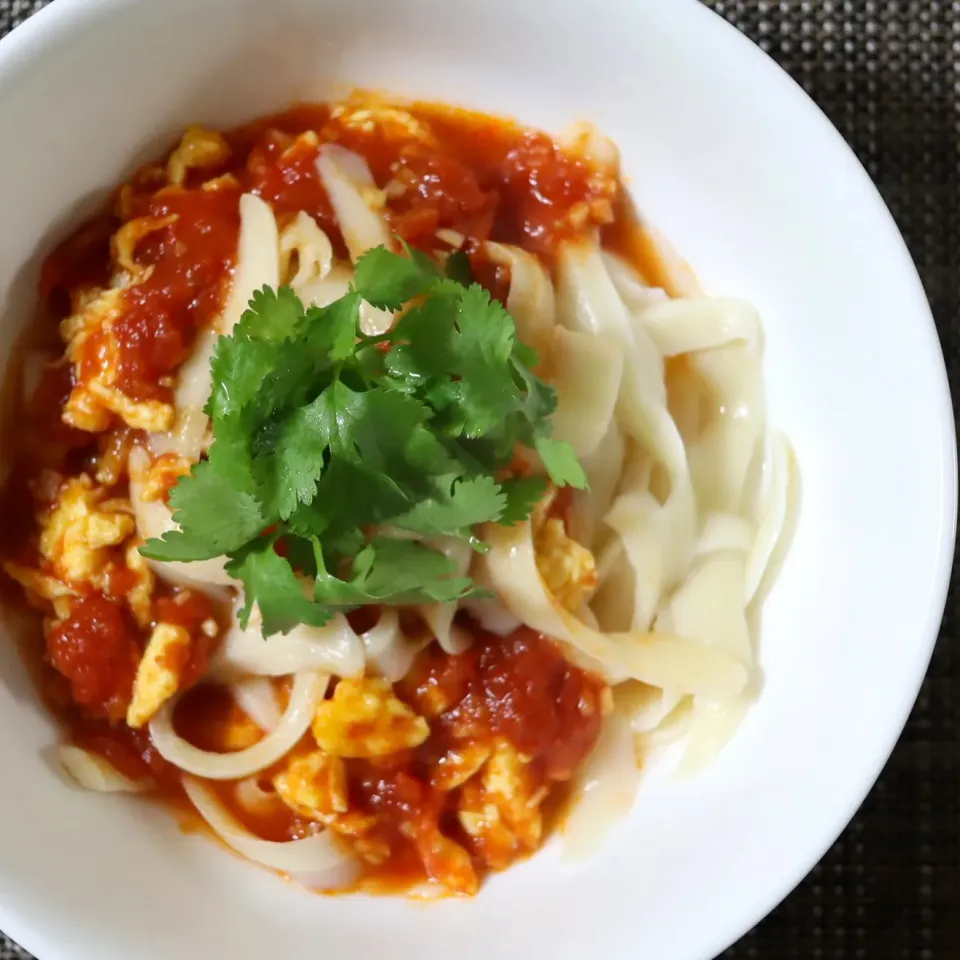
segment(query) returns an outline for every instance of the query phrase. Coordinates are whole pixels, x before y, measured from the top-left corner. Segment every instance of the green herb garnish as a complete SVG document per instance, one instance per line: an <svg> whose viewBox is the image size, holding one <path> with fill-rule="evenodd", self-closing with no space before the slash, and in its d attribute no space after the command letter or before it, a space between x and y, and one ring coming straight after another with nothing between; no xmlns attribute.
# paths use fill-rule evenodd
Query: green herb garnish
<svg viewBox="0 0 960 960"><path fill-rule="evenodd" d="M220 337L211 365L213 388L207 407L215 436L207 458L176 485L170 500L179 529L147 542L141 552L160 561L193 561L228 555L227 571L245 584L246 605L239 615L244 627L255 602L262 612L264 636L302 624L322 625L335 613L374 603L401 604L448 602L481 592L469 578L454 576L451 561L419 540L439 536L462 538L483 551L473 527L484 522L514 523L526 518L547 487L544 477L503 478L518 446L536 449L554 483L584 488L587 480L569 445L550 438L549 417L557 405L554 391L531 372L537 354L517 340L514 320L482 287L458 282L470 276L458 262L445 278L428 257L411 249L403 256L373 248L357 264L354 288L330 306L305 309L290 288L259 290L231 336ZM376 338L361 333L359 319L362 300L389 310L406 309L390 332Z"/></svg>

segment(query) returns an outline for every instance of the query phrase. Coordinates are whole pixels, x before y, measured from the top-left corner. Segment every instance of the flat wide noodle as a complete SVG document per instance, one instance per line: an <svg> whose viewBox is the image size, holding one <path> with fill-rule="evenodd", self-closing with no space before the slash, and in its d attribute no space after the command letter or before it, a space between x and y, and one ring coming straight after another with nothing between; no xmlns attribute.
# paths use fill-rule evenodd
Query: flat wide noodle
<svg viewBox="0 0 960 960"><path fill-rule="evenodd" d="M488 242L484 246L484 250L491 261L510 270L510 286L505 306L516 322L517 334L521 340L544 355L548 353L555 328L555 303L554 290L548 271L538 258L519 247L511 245Z"/></svg>
<svg viewBox="0 0 960 960"><path fill-rule="evenodd" d="M239 822L221 802L214 791L200 780L190 776L183 776L183 787L188 797L205 821L226 844L246 858L289 875L316 889L333 890L350 884L355 879L359 869L357 861L340 847L335 837L326 831L301 839L284 842L267 841L253 835Z"/></svg>
<svg viewBox="0 0 960 960"><path fill-rule="evenodd" d="M232 697L252 722L265 732L273 731L282 721L283 713L273 680L265 676L251 676L229 683L229 689Z"/></svg>
<svg viewBox="0 0 960 960"><path fill-rule="evenodd" d="M371 206L369 199L377 190L372 174L363 157L337 144L327 144L321 148L317 162L317 169L334 211L351 259L355 262L370 249L381 245L391 249L393 245L393 238L382 215Z"/></svg>
<svg viewBox="0 0 960 960"><path fill-rule="evenodd" d="M630 711L620 702L615 691L614 709L604 720L599 739L574 783L575 803L563 826L562 859L571 862L581 862L594 854L606 836L610 824L622 820L629 812L635 800L641 774L636 758L633 730L630 723Z"/></svg>
<svg viewBox="0 0 960 960"><path fill-rule="evenodd" d="M526 522L510 527L486 525L482 538L490 544L490 552L482 559L485 578L515 616L528 626L565 644L573 659L586 668L597 672L611 682L632 678L654 686L670 688L686 693L702 693L721 698L738 694L747 682L747 671L732 655L685 638L666 634L631 632L604 635L567 611L547 592L537 569L530 524Z"/></svg>
<svg viewBox="0 0 960 960"><path fill-rule="evenodd" d="M420 651L434 639L431 633L425 630L421 631L419 636L410 639L403 633L397 609L389 607L382 607L376 624L361 635L368 670L384 678L392 683L401 679L407 674Z"/></svg>
<svg viewBox="0 0 960 960"><path fill-rule="evenodd" d="M468 632L455 625L453 621L457 608L456 603L423 605L418 608L420 614L431 629L442 649L449 654L460 654L470 646L472 639ZM446 556L453 566L451 577L465 577L469 571L473 557L473 550L467 541L446 537L426 541L427 545Z"/></svg>
<svg viewBox="0 0 960 960"><path fill-rule="evenodd" d="M64 770L77 785L89 791L103 793L136 793L148 790L153 786L153 781L148 778L133 780L127 777L118 770L104 757L75 746L65 744L58 748L60 762Z"/></svg>
<svg viewBox="0 0 960 960"><path fill-rule="evenodd" d="M661 542L664 585L668 588L680 580L689 562L695 529L696 507L683 439L668 409L662 356L643 324L636 321L617 292L604 263L598 244L595 239L592 243L570 243L561 248L558 258L558 319L567 328L588 333L602 333L614 338L622 351L624 364L617 415L620 428L635 440L666 473L669 488L663 500L660 522L664 531Z"/></svg>
<svg viewBox="0 0 960 960"><path fill-rule="evenodd" d="M283 758L286 753L294 747L308 730L317 706L324 696L329 680L328 674L305 670L295 675L288 705L279 724L262 739L248 748L230 753L217 753L201 750L179 736L174 729L173 717L178 697L167 702L150 722L149 733L160 755L180 769L206 779L219 780L232 780L244 778L265 769Z"/></svg>
<svg viewBox="0 0 960 960"><path fill-rule="evenodd" d="M554 438L570 443L578 457L586 457L595 450L611 426L619 394L623 367L623 353L616 339L605 334L587 334L557 327L549 360L549 378L557 393L558 405L552 419L552 431Z"/></svg>
<svg viewBox="0 0 960 960"><path fill-rule="evenodd" d="M255 606L246 628L242 628L234 615L233 622L211 660L209 675L221 679L232 679L249 675L284 676L304 670L319 670L342 677L362 675L364 667L364 653L362 641L344 616L337 615L321 628L301 623L285 634L276 634L265 640L262 633L262 617Z"/></svg>

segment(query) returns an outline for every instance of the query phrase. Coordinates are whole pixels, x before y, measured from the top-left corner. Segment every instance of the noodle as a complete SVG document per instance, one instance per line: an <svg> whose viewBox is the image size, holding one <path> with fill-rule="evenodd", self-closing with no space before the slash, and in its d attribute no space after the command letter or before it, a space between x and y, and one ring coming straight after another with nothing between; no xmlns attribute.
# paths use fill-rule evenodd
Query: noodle
<svg viewBox="0 0 960 960"><path fill-rule="evenodd" d="M175 733L173 718L176 701L171 701L164 705L150 723L150 735L161 756L180 769L205 779L220 780L233 780L246 777L265 769L281 760L302 737L310 725L314 713L325 692L329 679L326 675L306 670L295 674L288 706L277 726L251 747L231 753L213 753L199 749Z"/></svg>
<svg viewBox="0 0 960 960"><path fill-rule="evenodd" d="M798 507L798 470L788 439L769 425L763 377L764 329L747 301L707 296L676 252L645 227L649 261L639 262L603 239L642 228L622 218L617 148L590 127L560 142L487 117L362 99L292 111L225 135L191 127L175 154L140 172L123 188L119 228L99 285L67 286L70 314L59 318L65 357L30 354L21 385L31 411L69 373L69 396L50 421L29 420L12 475L28 494L12 508L37 521L3 565L43 616L48 668L67 698L76 741L60 747L61 766L78 785L97 792L171 791L187 798L214 833L236 852L313 888L332 890L383 879L386 889L476 891L484 873L503 868L542 846L546 811L572 794L563 856L580 860L631 807L648 758L676 749L678 776L700 771L733 736L763 684L755 629L759 608L786 554ZM190 525L182 500L167 496L180 475L213 467L224 445L210 391L226 389L211 367L221 337L256 338L257 302L286 285L306 308L323 308L357 292L359 329L347 327L345 350L320 356L351 391L393 361L389 389L405 391L407 318L432 292L378 299L361 285L380 248L401 251L447 294L471 273L513 318L495 349L530 357L510 375L542 379L543 437L503 443L504 456L482 481L506 504L508 482L533 491L522 520L494 510L463 528L412 524L397 510L351 531L450 561L443 577L478 588L471 594L380 592L370 566L339 545L331 554L314 528L301 537L288 512L252 514L266 592L244 596L243 558L216 539L201 561L142 559L139 546ZM482 459L495 435L449 419L430 435L441 452ZM339 502L324 485L333 457L324 441L294 506L316 506L333 528ZM278 454L260 440L281 428L283 399L267 410L265 426L235 425L263 462ZM555 477L546 435L572 448L589 485ZM458 488L444 461L430 507L449 506ZM308 610L265 639L274 606L294 608L306 598ZM133 686L150 736L122 725ZM288 369L272 360L248 376L259 405L265 380ZM339 581L336 601L317 614L321 574ZM336 310L307 309L289 324L334 324ZM376 360L347 369L342 359L355 339ZM339 409L306 424L319 434L341 428ZM251 466L238 485L248 503L264 481ZM72 277L78 265L56 253L48 274ZM62 420L90 444L63 449ZM349 451L357 478L370 466L359 442ZM459 367L436 390L465 390ZM152 671L137 669L154 630ZM503 316L482 291L470 303ZM462 315L442 334L465 336ZM295 435L308 454L317 436Z"/></svg>

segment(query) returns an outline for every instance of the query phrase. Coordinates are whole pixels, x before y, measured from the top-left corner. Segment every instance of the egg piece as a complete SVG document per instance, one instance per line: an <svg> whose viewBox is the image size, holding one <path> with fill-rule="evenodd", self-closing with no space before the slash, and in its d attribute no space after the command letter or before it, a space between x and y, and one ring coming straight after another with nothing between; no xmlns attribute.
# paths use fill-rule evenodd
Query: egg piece
<svg viewBox="0 0 960 960"><path fill-rule="evenodd" d="M428 723L394 695L391 684L381 678L371 677L341 679L336 686L332 699L323 701L317 709L312 725L313 734L318 746L333 756L360 758L377 757L420 746L429 735Z"/></svg>
<svg viewBox="0 0 960 960"><path fill-rule="evenodd" d="M181 626L162 622L154 627L135 676L131 700L127 711L126 720L129 727L138 728L144 726L178 690L180 679L180 671L188 653L191 642L190 633Z"/></svg>
<svg viewBox="0 0 960 960"><path fill-rule="evenodd" d="M299 814L327 825L331 824L335 817L348 811L348 798L346 770L342 759L319 750L314 750L306 754L295 756L288 761L283 771L275 775L272 782L277 793L284 802Z"/></svg>
<svg viewBox="0 0 960 960"><path fill-rule="evenodd" d="M474 842L475 851L493 869L501 869L509 865L518 855L537 849L542 838L543 820L540 807L547 794L546 788L538 784L530 768L528 760L507 741L500 739L497 743L479 778L472 779L463 786L458 807L458 819L465 832Z"/></svg>
<svg viewBox="0 0 960 960"><path fill-rule="evenodd" d="M152 623L152 599L155 586L155 577L146 559L139 551L142 541L129 544L125 553L125 567L132 576L133 582L125 592L125 599L138 625L145 630Z"/></svg>
<svg viewBox="0 0 960 960"><path fill-rule="evenodd" d="M40 553L62 580L74 583L95 582L109 558L108 548L120 544L135 531L135 521L117 500L105 501L105 489L96 487L89 476L82 474L64 481L57 493L54 508L45 516L41 517Z"/></svg>
<svg viewBox="0 0 960 960"><path fill-rule="evenodd" d="M110 331L123 310L123 288L113 287L83 301L81 310L67 318L60 324L60 333L67 345L66 356L74 365L77 381L64 405L62 419L71 426L89 432L102 432L109 427L113 416L119 416L130 428L158 432L170 429L174 418L173 406L158 400L135 401L115 386L120 370L120 347Z"/></svg>
<svg viewBox="0 0 960 960"><path fill-rule="evenodd" d="M570 612L576 613L595 591L598 584L595 558L590 551L568 535L561 519L554 517L545 520L535 532L534 545L537 567L544 584L557 601Z"/></svg>
<svg viewBox="0 0 960 960"><path fill-rule="evenodd" d="M222 166L231 157L231 150L225 138L218 132L199 126L190 126L184 133L180 142L167 161L166 173L169 184L182 186L185 182L190 169L209 169Z"/></svg>

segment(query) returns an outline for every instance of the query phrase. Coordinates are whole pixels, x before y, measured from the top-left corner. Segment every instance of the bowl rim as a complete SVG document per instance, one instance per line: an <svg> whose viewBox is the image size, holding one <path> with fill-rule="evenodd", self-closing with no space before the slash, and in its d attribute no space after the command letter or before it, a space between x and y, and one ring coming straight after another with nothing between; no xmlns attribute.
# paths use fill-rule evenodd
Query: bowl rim
<svg viewBox="0 0 960 960"><path fill-rule="evenodd" d="M785 110L805 112L831 141L838 158L843 157L847 175L859 180L877 211L889 249L898 262L897 269L915 302L915 320L922 320L931 377L935 379L938 398L937 422L943 466L940 478L940 526L936 571L925 622L917 628L912 672L902 680L899 702L891 707L888 731L871 742L871 775L849 790L845 803L839 805L832 825L780 881L753 895L744 910L715 933L714 955L719 955L768 915L800 884L847 828L880 776L902 734L917 699L938 638L951 583L957 531L958 499L957 439L953 405L941 341L924 287L905 241L880 192L842 135L802 86L767 53L700 0L683 0L682 14L700 22L701 28L725 34L737 58L752 58L757 67L786 79L783 91L793 88ZM58 0L46 4L0 39L0 85L23 64L42 53L42 49L87 23L140 0ZM63 948L43 931L22 922L0 902L0 931L43 960L67 960ZM647 3L670 3L679 10L678 0L642 0Z"/></svg>

